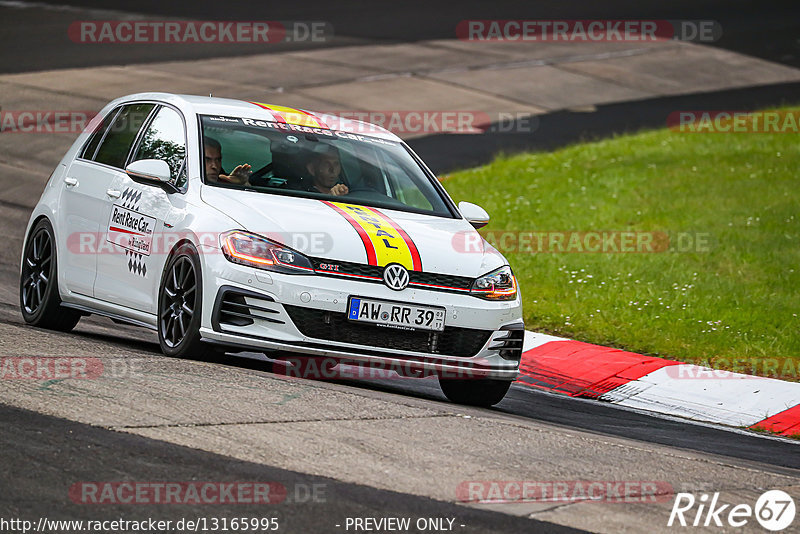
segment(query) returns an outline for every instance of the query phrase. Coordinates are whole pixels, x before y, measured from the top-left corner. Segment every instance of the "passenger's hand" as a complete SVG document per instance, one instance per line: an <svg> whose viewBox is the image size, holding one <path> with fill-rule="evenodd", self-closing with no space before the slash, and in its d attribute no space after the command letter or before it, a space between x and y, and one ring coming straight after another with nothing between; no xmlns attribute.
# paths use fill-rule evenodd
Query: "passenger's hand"
<svg viewBox="0 0 800 534"><path fill-rule="evenodd" d="M349 188L344 184L337 184L332 187L330 191L332 195L337 196L347 195L349 192Z"/></svg>
<svg viewBox="0 0 800 534"><path fill-rule="evenodd" d="M247 164L243 164L238 166L227 176L219 175L226 181L239 185L243 185L247 183L251 172L251 165Z"/></svg>

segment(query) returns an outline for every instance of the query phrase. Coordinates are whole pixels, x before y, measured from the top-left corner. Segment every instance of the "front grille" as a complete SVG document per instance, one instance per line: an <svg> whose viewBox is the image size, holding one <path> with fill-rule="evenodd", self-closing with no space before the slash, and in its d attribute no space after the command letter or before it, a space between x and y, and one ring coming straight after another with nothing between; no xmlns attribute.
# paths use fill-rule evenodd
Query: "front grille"
<svg viewBox="0 0 800 534"><path fill-rule="evenodd" d="M296 326L304 336L313 338L372 347L390 348L394 350L468 357L476 355L490 338L492 331L452 327L447 327L441 332L414 331L402 330L352 322L347 319L346 314L288 305L283 305Z"/></svg>
<svg viewBox="0 0 800 534"><path fill-rule="evenodd" d="M284 322L274 317L280 313L278 307L270 297L239 289L226 286L221 288L217 296L212 322L217 331L221 330L220 325L247 326L254 324L257 319L271 323L284 324Z"/></svg>
<svg viewBox="0 0 800 534"><path fill-rule="evenodd" d="M317 274L336 276L337 274L342 276L351 275L360 277L365 281L377 283L383 283L383 267L321 258L310 258L314 268ZM449 275L418 271L409 271L409 284L424 284L428 286L439 286L427 289L443 291L468 291L474 280L468 277ZM322 265L326 265L328 267L323 270ZM332 266L339 270L331 270Z"/></svg>
<svg viewBox="0 0 800 534"><path fill-rule="evenodd" d="M383 268L381 267L350 262L311 257L310 260L315 270L325 274L350 274L364 276L370 276L378 278L382 278ZM335 266L339 269L335 271L328 269L322 269L321 265Z"/></svg>
<svg viewBox="0 0 800 534"><path fill-rule="evenodd" d="M409 271L410 279L410 283L416 283L432 285L443 286L450 288L467 290L472 286L473 278L422 272L416 271Z"/></svg>

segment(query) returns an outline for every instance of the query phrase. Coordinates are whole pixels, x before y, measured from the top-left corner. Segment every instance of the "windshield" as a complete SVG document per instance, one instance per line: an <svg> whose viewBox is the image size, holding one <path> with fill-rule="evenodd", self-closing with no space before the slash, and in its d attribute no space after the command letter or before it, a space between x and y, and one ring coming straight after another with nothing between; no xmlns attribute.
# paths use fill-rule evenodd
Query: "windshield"
<svg viewBox="0 0 800 534"><path fill-rule="evenodd" d="M453 216L443 195L402 143L361 134L252 119L202 115L200 119L202 129L204 157L204 183L211 185L274 194L331 200L449 217Z"/></svg>

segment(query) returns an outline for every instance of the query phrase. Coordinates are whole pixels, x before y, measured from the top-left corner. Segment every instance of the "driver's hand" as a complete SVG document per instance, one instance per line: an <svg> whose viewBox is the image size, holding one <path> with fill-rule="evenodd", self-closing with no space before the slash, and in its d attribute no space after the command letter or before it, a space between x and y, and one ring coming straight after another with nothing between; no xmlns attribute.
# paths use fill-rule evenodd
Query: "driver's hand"
<svg viewBox="0 0 800 534"><path fill-rule="evenodd" d="M337 184L332 187L330 191L332 195L337 196L347 195L349 192L349 188L344 184Z"/></svg>
<svg viewBox="0 0 800 534"><path fill-rule="evenodd" d="M247 164L243 164L236 167L226 178L228 182L233 183L239 185L243 185L247 183L251 172L251 165Z"/></svg>

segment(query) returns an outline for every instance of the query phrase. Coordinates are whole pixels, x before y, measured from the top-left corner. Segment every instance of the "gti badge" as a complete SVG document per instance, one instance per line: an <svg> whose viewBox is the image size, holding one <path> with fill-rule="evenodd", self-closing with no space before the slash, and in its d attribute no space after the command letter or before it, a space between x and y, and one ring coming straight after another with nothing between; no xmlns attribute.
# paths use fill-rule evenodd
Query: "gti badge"
<svg viewBox="0 0 800 534"><path fill-rule="evenodd" d="M401 265L394 263L387 266L384 271L383 276L384 282L386 286L393 290L400 291L406 288L409 283L409 275L407 270Z"/></svg>

